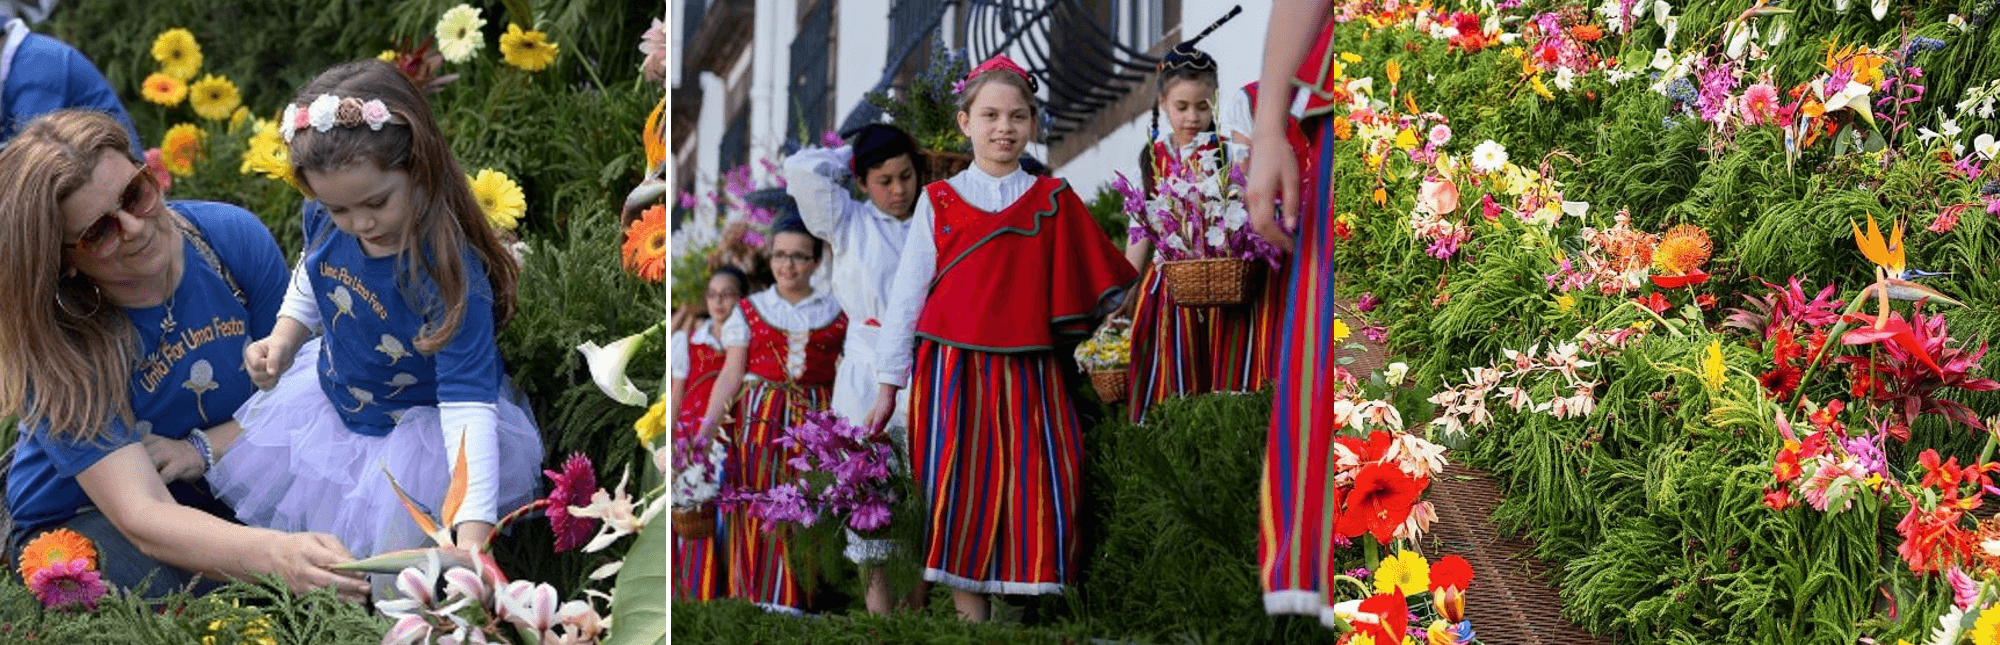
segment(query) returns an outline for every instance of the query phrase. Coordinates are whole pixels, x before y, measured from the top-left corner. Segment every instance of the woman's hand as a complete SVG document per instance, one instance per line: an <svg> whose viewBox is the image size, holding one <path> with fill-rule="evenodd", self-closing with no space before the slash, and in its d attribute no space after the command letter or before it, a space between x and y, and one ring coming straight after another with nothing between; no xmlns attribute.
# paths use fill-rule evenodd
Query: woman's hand
<svg viewBox="0 0 2000 645"><path fill-rule="evenodd" d="M697 437L700 442L707 443L716 440L719 432L719 418L712 416L704 416L701 424L698 430Z"/></svg>
<svg viewBox="0 0 2000 645"><path fill-rule="evenodd" d="M171 483L177 481L191 481L204 477L206 470L206 463L199 451L185 439L172 439L150 434L142 436L141 441L163 483Z"/></svg>
<svg viewBox="0 0 2000 645"><path fill-rule="evenodd" d="M896 386L880 383L874 405L865 422L865 427L878 433L883 429L894 414L900 389Z"/></svg>
<svg viewBox="0 0 2000 645"><path fill-rule="evenodd" d="M297 351L297 346L287 347L288 343L272 335L246 345L244 352L244 365L252 380L260 389L268 390L275 386L281 375L291 367Z"/></svg>
<svg viewBox="0 0 2000 645"><path fill-rule="evenodd" d="M1298 162L1286 137L1284 123L1269 124L1259 121L1252 150L1245 200L1254 230L1288 254L1293 251L1293 240L1286 230L1296 228L1302 206ZM1277 217L1280 198L1282 202L1284 226L1280 226Z"/></svg>
<svg viewBox="0 0 2000 645"><path fill-rule="evenodd" d="M353 602L366 601L371 586L361 574L334 571L328 567L353 561L353 556L335 537L321 533L284 533L270 541L265 554L266 562L259 570L276 574L292 592L299 593L330 587L334 588L339 598Z"/></svg>

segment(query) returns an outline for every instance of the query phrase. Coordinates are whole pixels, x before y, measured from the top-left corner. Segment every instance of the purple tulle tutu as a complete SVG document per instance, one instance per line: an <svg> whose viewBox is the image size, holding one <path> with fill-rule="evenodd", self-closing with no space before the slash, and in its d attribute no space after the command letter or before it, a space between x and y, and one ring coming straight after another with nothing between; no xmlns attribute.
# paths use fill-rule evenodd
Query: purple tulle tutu
<svg viewBox="0 0 2000 645"><path fill-rule="evenodd" d="M389 484L385 468L413 499L435 515L447 489L449 468L437 406L410 407L390 434L377 438L350 432L321 388L317 373L319 339L304 343L290 368L272 390L256 393L235 414L244 431L207 476L218 498L231 505L245 524L293 532L320 532L335 535L356 558L430 545ZM502 384L503 397L496 403L499 456L497 515L503 515L537 498L543 452L539 431L521 396L509 381Z"/></svg>

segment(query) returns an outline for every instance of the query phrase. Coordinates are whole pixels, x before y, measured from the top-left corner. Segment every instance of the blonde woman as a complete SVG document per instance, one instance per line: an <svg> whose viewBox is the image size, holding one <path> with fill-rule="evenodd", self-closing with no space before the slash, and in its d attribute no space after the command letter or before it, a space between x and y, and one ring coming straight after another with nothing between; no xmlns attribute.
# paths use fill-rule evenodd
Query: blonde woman
<svg viewBox="0 0 2000 645"><path fill-rule="evenodd" d="M142 161L133 157L125 128L101 111L64 110L36 119L0 151L0 235L0 414L18 416L21 432L6 477L12 551L48 530L70 529L95 543L100 573L110 585L153 597L206 580L246 579L273 573L294 591L334 587L345 597L359 600L369 589L364 581L327 568L353 559L337 539L321 534L295 534L243 526L208 490L202 475L240 431L232 416L256 389L242 368L244 343L269 331L287 285L283 254L257 217L233 205L166 200Z"/></svg>

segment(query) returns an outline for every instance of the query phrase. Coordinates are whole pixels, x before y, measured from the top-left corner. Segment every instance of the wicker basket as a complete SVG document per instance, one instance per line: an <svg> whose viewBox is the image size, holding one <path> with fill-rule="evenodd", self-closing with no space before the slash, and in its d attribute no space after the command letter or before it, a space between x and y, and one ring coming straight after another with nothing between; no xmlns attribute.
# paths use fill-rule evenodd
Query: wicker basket
<svg viewBox="0 0 2000 645"><path fill-rule="evenodd" d="M1094 370L1090 372L1091 383L1100 400L1104 403L1109 404L1123 402L1128 397L1130 382L1127 371L1123 369L1113 370Z"/></svg>
<svg viewBox="0 0 2000 645"><path fill-rule="evenodd" d="M919 153L921 163L920 176L923 184L949 179L969 167L973 158L967 154L939 150L921 149Z"/></svg>
<svg viewBox="0 0 2000 645"><path fill-rule="evenodd" d="M1252 262L1231 257L1163 262L1160 266L1168 291L1176 305L1187 307L1212 307L1240 305L1248 302L1254 293Z"/></svg>
<svg viewBox="0 0 2000 645"><path fill-rule="evenodd" d="M671 525L674 533L679 539L696 540L709 539L715 534L716 522L713 511L708 509L693 511L674 510L671 513Z"/></svg>

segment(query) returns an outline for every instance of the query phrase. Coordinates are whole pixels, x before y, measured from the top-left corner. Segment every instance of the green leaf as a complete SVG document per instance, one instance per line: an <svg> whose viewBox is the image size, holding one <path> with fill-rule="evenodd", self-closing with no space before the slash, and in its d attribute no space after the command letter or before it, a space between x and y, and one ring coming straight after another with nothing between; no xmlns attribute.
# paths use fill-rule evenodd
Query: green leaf
<svg viewBox="0 0 2000 645"><path fill-rule="evenodd" d="M604 645L664 645L666 637L666 619L667 595L666 562L668 523L661 518L650 522L640 531L617 576L612 611L612 631Z"/></svg>

